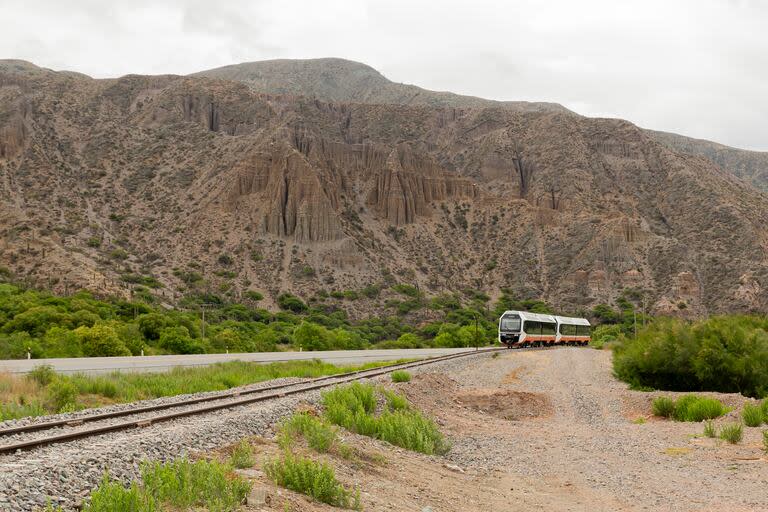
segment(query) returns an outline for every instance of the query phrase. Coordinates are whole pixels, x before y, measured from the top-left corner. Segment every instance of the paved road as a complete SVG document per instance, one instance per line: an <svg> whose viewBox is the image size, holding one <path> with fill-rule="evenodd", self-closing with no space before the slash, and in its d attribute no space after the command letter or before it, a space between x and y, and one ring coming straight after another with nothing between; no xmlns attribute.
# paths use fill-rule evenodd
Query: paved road
<svg viewBox="0 0 768 512"><path fill-rule="evenodd" d="M473 349L460 348L456 349L413 349L367 350L300 352L276 352L221 354L177 355L152 356L45 359L19 360L0 360L0 372L25 373L37 366L45 364L51 365L58 373L73 373L80 372L94 374L116 371L141 372L164 371L176 366L183 367L204 366L216 363L237 360L264 363L316 359L335 364L358 364L375 361L424 358L460 352Z"/></svg>

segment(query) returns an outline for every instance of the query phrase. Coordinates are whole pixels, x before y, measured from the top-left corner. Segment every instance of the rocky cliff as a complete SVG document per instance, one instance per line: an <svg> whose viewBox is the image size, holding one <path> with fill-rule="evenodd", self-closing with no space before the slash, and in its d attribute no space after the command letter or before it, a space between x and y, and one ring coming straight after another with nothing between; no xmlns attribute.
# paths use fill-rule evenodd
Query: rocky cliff
<svg viewBox="0 0 768 512"><path fill-rule="evenodd" d="M763 193L704 158L673 150L627 121L585 118L561 109L500 104L455 106L414 102L407 104L341 101L261 91L239 81L201 76L130 76L107 80L49 71L15 61L0 66L0 263L31 283L65 292L84 286L103 293L135 293L137 286L152 286L157 299L172 303L187 293L205 291L237 298L245 290L259 290L270 299L287 290L307 298L320 290L354 290L383 281L409 282L430 293L471 289L494 294L506 286L522 296L547 298L562 310L578 311L632 289L644 297L650 310L694 315L718 311L756 310L768 306L768 232L762 222L768 217L768 200ZM370 312L384 307L374 299L355 306Z"/></svg>

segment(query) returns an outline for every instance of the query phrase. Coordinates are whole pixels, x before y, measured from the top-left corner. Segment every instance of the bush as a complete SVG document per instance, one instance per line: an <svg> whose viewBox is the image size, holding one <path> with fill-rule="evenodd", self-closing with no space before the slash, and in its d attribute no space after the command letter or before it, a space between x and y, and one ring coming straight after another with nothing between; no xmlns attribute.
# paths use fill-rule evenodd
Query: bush
<svg viewBox="0 0 768 512"><path fill-rule="evenodd" d="M280 486L309 496L320 502L339 507L360 509L359 495L355 495L350 491L346 490L336 478L334 469L328 464L301 457L286 451L282 458L276 458L267 462L264 467L266 475Z"/></svg>
<svg viewBox="0 0 768 512"><path fill-rule="evenodd" d="M27 374L27 378L37 383L41 386L46 386L52 382L56 378L56 373L51 365L41 365L37 366Z"/></svg>
<svg viewBox="0 0 768 512"><path fill-rule="evenodd" d="M765 451L768 452L768 430L764 430L762 433L763 439L763 446Z"/></svg>
<svg viewBox="0 0 768 512"><path fill-rule="evenodd" d="M323 394L323 401L326 416L330 422L362 435L383 440L397 446L427 454L440 454L448 452L449 446L433 421L425 417L419 412L403 406L402 399L389 400L390 407L377 416L375 414L377 400L374 386L355 383L348 386L338 387Z"/></svg>
<svg viewBox="0 0 768 512"><path fill-rule="evenodd" d="M167 327L161 331L159 342L159 347L173 354L196 354L205 352L204 348L198 343L190 337L188 329L185 326Z"/></svg>
<svg viewBox="0 0 768 512"><path fill-rule="evenodd" d="M339 441L335 430L326 422L319 418L308 413L297 413L292 416L283 423L280 428L280 444L285 448L289 447L294 439L298 436L304 437L311 448L318 452L323 453L330 451Z"/></svg>
<svg viewBox="0 0 768 512"><path fill-rule="evenodd" d="M768 398L767 398L761 402L760 406L762 414L763 417L765 422L768 423Z"/></svg>
<svg viewBox="0 0 768 512"><path fill-rule="evenodd" d="M74 408L77 400L78 391L75 385L67 379L57 379L48 386L46 392L46 400L48 407L52 410L59 412L63 412Z"/></svg>
<svg viewBox="0 0 768 512"><path fill-rule="evenodd" d="M408 382L411 380L411 376L409 372L403 370L400 370L392 372L391 377L392 381L397 383L402 382Z"/></svg>
<svg viewBox="0 0 768 512"><path fill-rule="evenodd" d="M742 417L745 425L752 427L757 427L761 425L764 420L761 408L758 406L749 404L745 404L745 405L742 411Z"/></svg>
<svg viewBox="0 0 768 512"><path fill-rule="evenodd" d="M277 300L278 306L282 309L294 312L295 313L300 313L305 312L308 308L306 304L297 297L291 294L283 293L278 296Z"/></svg>
<svg viewBox="0 0 768 512"><path fill-rule="evenodd" d="M110 480L109 476L105 474L99 486L93 492L83 508L83 512L113 512L117 511L134 512L154 512L158 510L157 504L152 496L147 494L138 486L134 483L127 489L117 482Z"/></svg>
<svg viewBox="0 0 768 512"><path fill-rule="evenodd" d="M116 331L110 326L102 324L91 327L82 326L74 330L74 332L82 348L83 354L90 357L129 356L131 355L130 351L119 337Z"/></svg>
<svg viewBox="0 0 768 512"><path fill-rule="evenodd" d="M713 419L724 415L728 410L720 401L710 398L704 398L693 395L684 395L675 402L675 409L672 417L677 421L694 422L700 422L707 419Z"/></svg>
<svg viewBox="0 0 768 512"><path fill-rule="evenodd" d="M230 460L232 466L239 469L252 468L255 463L253 456L253 449L250 443L247 439L244 439L234 447Z"/></svg>
<svg viewBox="0 0 768 512"><path fill-rule="evenodd" d="M732 423L722 426L720 433L720 438L732 444L737 444L742 440L743 436L743 425L740 423Z"/></svg>
<svg viewBox="0 0 768 512"><path fill-rule="evenodd" d="M703 433L705 437L711 438L715 438L717 435L716 430L714 424L711 420L707 420L705 424Z"/></svg>
<svg viewBox="0 0 768 512"><path fill-rule="evenodd" d="M646 328L640 331L635 339L627 339L615 347L613 361L615 374L633 387L649 387L676 391L703 390L726 392L739 392L747 396L760 397L768 395L768 320L755 316L721 316L690 324L682 320L668 319L654 321Z"/></svg>
<svg viewBox="0 0 768 512"><path fill-rule="evenodd" d="M141 471L145 492L158 502L166 503L177 509L190 509L198 507L205 507L209 510L224 511L237 511L250 489L250 483L232 474L229 467L218 462L201 460L192 462L184 458L167 463L153 462L143 464Z"/></svg>
<svg viewBox="0 0 768 512"><path fill-rule="evenodd" d="M674 413L675 409L675 401L667 397L658 397L653 400L652 405L652 411L655 416L658 416L668 418Z"/></svg>

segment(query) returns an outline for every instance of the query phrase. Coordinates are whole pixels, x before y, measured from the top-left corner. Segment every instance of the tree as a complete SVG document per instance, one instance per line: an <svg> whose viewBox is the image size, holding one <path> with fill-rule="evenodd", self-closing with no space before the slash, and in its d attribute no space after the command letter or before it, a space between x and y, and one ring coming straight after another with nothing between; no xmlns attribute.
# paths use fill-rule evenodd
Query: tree
<svg viewBox="0 0 768 512"><path fill-rule="evenodd" d="M103 324L98 324L91 327L82 326L74 330L74 332L82 348L83 355L91 357L130 356L130 352L118 335L116 331L110 326Z"/></svg>
<svg viewBox="0 0 768 512"><path fill-rule="evenodd" d="M309 322L303 321L294 329L293 337L296 344L303 349L312 351L328 349L329 336L329 332L325 327Z"/></svg>
<svg viewBox="0 0 768 512"><path fill-rule="evenodd" d="M168 321L164 316L157 313L148 313L150 314L141 315L138 319L139 328L143 336L148 340L159 340L161 331L168 326Z"/></svg>
<svg viewBox="0 0 768 512"><path fill-rule="evenodd" d="M306 304L297 297L291 294L287 293L283 293L278 296L277 300L278 306L282 309L291 311L297 313L305 312L308 308Z"/></svg>
<svg viewBox="0 0 768 512"><path fill-rule="evenodd" d="M190 337L189 332L186 327L180 326L170 327L162 329L159 340L159 346L163 349L171 353L178 354L196 354L205 352L203 346L196 342Z"/></svg>

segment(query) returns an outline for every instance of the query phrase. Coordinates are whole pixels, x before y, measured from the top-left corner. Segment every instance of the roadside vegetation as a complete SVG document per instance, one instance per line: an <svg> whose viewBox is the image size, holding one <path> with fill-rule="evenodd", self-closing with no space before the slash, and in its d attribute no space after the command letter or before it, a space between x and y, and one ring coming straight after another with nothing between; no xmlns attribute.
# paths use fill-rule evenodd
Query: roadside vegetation
<svg viewBox="0 0 768 512"><path fill-rule="evenodd" d="M692 394L682 396L675 401L667 397L659 397L653 400L652 405L652 411L654 415L674 419L675 421L688 422L699 422L720 417L729 412L729 409L723 405L721 401L712 398L702 397Z"/></svg>
<svg viewBox="0 0 768 512"><path fill-rule="evenodd" d="M615 375L637 389L659 389L677 391L713 391L737 393L752 397L761 398L768 395L768 317L733 315L713 317L702 321L690 322L674 319L658 319L639 331L637 338L626 338L615 347L613 361Z"/></svg>
<svg viewBox="0 0 768 512"><path fill-rule="evenodd" d="M115 298L101 300L84 291L70 296L59 296L6 283L0 283L0 359L37 358L206 353L385 348L457 347L486 345L495 341L498 316L506 309L524 309L542 312L551 310L544 302L533 300L519 300L507 291L493 304L486 294L471 290L458 294L445 294L429 297L411 285L399 284L371 286L357 292L333 293L319 292L307 300L285 293L276 299L281 311L271 312L257 306L262 296L255 292L246 293L242 303L230 302L221 296L209 293L191 295L182 300L178 309L159 308L140 294L132 302ZM382 316L351 321L344 309L344 302L361 299L377 301L386 313ZM201 303L205 305L205 323L203 323Z"/></svg>
<svg viewBox="0 0 768 512"><path fill-rule="evenodd" d="M391 377L392 381L396 383L409 382L411 379L411 375L409 372L402 370L398 370L391 373Z"/></svg>
<svg viewBox="0 0 768 512"><path fill-rule="evenodd" d="M173 510L195 510L215 512L232 512L238 510L250 490L250 483L235 474L231 466L214 461L179 459L168 463L148 462L143 464L141 470L141 479L127 487L105 475L99 485L85 502L82 511L87 512L113 512L117 511L146 512ZM45 511L52 512L58 511L62 509L49 505Z"/></svg>
<svg viewBox="0 0 768 512"><path fill-rule="evenodd" d="M369 384L354 383L349 385L335 388L326 392L322 396L325 417L332 423L358 434L378 439L403 448L427 454L444 454L450 449L450 445L439 430L435 422L410 406L405 398L393 392L386 392ZM379 410L377 406L381 397L387 403Z"/></svg>
<svg viewBox="0 0 768 512"><path fill-rule="evenodd" d="M237 361L217 364L205 367L177 368L167 372L153 373L127 373L117 372L106 375L57 375L49 366L38 367L26 376L0 374L0 421L25 417L73 411L90 407L199 392L224 390L243 385L284 377L311 378L394 364L401 361L369 363L357 366L339 366L315 360L264 364Z"/></svg>

